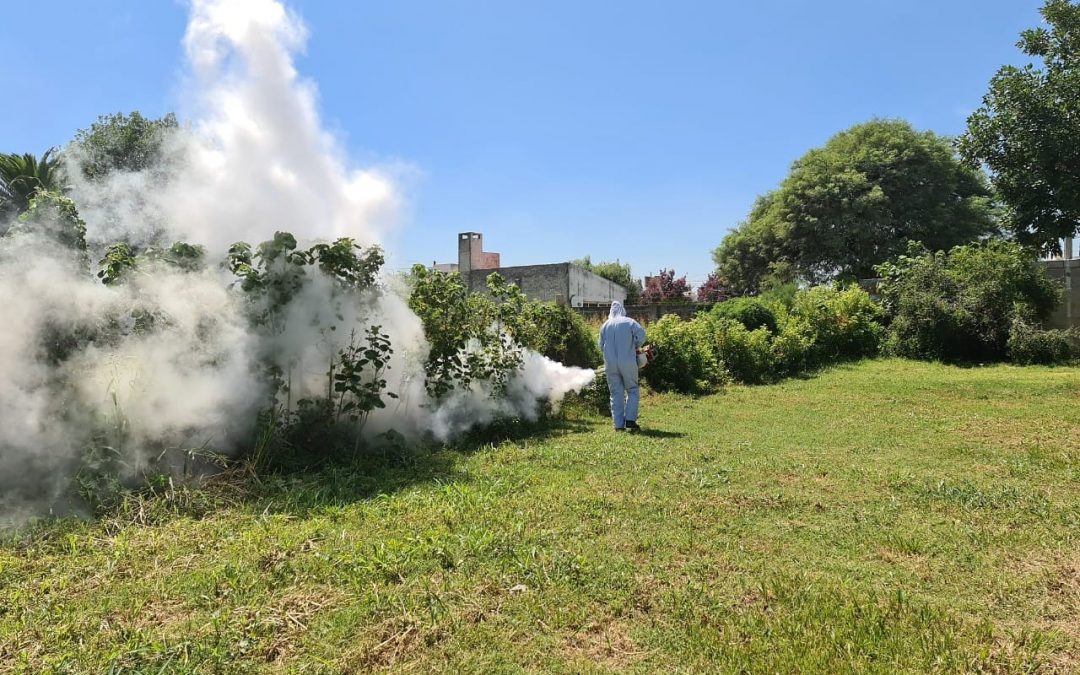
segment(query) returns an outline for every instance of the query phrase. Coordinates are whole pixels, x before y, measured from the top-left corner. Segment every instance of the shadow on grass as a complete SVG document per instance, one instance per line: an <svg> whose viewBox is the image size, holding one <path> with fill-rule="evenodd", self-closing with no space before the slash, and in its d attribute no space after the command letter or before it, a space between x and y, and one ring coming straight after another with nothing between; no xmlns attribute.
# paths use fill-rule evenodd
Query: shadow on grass
<svg viewBox="0 0 1080 675"><path fill-rule="evenodd" d="M456 467L457 459L453 454L440 449L420 447L395 456L384 456L374 453L347 460L341 459L329 462L313 470L276 471L248 477L243 501L248 508L262 512L302 516L388 495L413 487L438 483L468 482L469 474Z"/></svg>
<svg viewBox="0 0 1080 675"><path fill-rule="evenodd" d="M54 540L63 533L81 531L86 527L101 527L112 535L130 526L163 526L180 519L200 520L238 511L254 515L285 515L303 518L313 515L328 514L354 503L375 499L417 486L469 482L470 475L456 466L461 454L435 447L411 447L405 452L394 455L378 452L324 462L316 468L286 470L281 468L256 472L249 463L237 462L223 471L192 481L145 486L119 493L114 501L97 509L84 508L79 514L65 517L51 516L30 519L18 527L0 531L0 545L25 547Z"/></svg>
<svg viewBox="0 0 1080 675"><path fill-rule="evenodd" d="M647 428L643 428L634 434L636 436L642 436L652 438L681 438L685 437L685 434L681 432L669 431Z"/></svg>
<svg viewBox="0 0 1080 675"><path fill-rule="evenodd" d="M239 509L256 514L283 514L300 517L331 512L357 502L376 499L406 490L429 485L471 482L472 476L460 467L462 457L508 443L532 442L594 430L601 421L576 412L566 415L551 416L538 421L508 420L468 434L447 445L393 443L348 455L326 456L312 464L299 461L278 464L275 468L258 471L242 460L206 472L201 479L189 481L153 480L118 492L96 509L85 503L65 511L69 516L30 517L0 528L0 543L39 541L98 523L112 533L130 525L157 526L179 518L202 519L227 510Z"/></svg>
<svg viewBox="0 0 1080 675"><path fill-rule="evenodd" d="M248 508L269 513L285 513L299 516L343 507L355 502L374 499L418 486L470 482L470 474L459 467L461 457L508 443L534 442L594 430L596 422L576 416L552 416L533 422L518 419L501 421L483 429L470 432L449 444L400 445L367 451L357 456L332 459L312 468L281 469L248 478L244 502Z"/></svg>
<svg viewBox="0 0 1080 675"><path fill-rule="evenodd" d="M446 446L455 451L468 454L507 443L518 443L526 441L540 441L563 436L589 432L595 430L604 420L576 413L563 416L550 417L535 421L516 419L498 421L487 427L471 431Z"/></svg>

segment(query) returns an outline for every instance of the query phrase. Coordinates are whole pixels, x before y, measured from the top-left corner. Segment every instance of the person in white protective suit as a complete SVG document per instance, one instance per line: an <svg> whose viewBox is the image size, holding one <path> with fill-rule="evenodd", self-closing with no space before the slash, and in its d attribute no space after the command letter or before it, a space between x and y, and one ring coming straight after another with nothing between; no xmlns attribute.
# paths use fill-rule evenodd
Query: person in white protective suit
<svg viewBox="0 0 1080 675"><path fill-rule="evenodd" d="M611 398L611 413L616 431L638 431L639 386L638 381L639 369L637 355L638 350L645 343L645 331L638 322L628 317L622 302L614 301L611 306L608 319L600 329L599 340L605 363L605 371Z"/></svg>

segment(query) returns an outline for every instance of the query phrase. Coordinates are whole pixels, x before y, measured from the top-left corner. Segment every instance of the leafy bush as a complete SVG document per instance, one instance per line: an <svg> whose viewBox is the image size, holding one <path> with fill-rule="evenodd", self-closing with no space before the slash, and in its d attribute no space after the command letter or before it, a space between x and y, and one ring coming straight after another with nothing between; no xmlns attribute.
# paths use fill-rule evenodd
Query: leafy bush
<svg viewBox="0 0 1080 675"><path fill-rule="evenodd" d="M1060 291L1039 266L1030 252L1011 242L991 241L981 244L955 247L948 252L931 253L917 244L910 245L907 254L877 268L881 281L878 288L886 310L892 318L885 347L890 353L911 358L953 361L992 361L1007 358L1010 330L1016 320L1035 324L1047 316L1060 301Z"/></svg>
<svg viewBox="0 0 1080 675"><path fill-rule="evenodd" d="M884 331L881 321L884 312L872 300L866 292L854 286L843 289L823 286L810 289L796 295L786 323L804 324L787 328L789 333L812 336L812 344L808 346L807 355L811 366L846 360L856 360L877 354Z"/></svg>
<svg viewBox="0 0 1080 675"><path fill-rule="evenodd" d="M34 231L46 234L64 247L84 253L87 249L86 238L86 224L79 215L74 201L58 192L40 190L30 198L28 208L18 216L18 222L12 229L12 234Z"/></svg>
<svg viewBox="0 0 1080 675"><path fill-rule="evenodd" d="M1056 330L1041 330L1017 318L1012 324L1007 344L1009 361L1022 365L1040 364L1045 365L1061 364L1080 357L1080 336L1076 331Z"/></svg>
<svg viewBox="0 0 1080 675"><path fill-rule="evenodd" d="M718 318L732 319L740 323L747 329L752 331L761 328L766 328L774 334L777 330L778 324L776 314L773 308L762 299L751 297L738 297L723 302L712 308L711 313L713 317Z"/></svg>
<svg viewBox="0 0 1080 675"><path fill-rule="evenodd" d="M388 391L385 376L393 350L389 338L380 325L368 325L361 336L353 329L346 343L336 345L326 364L326 390L293 401L289 372L294 364L282 361L281 354L268 354L263 361L263 377L270 394L269 408L259 422L272 426L261 429L253 451L253 460L265 467L284 468L317 464L339 453L359 453L363 429L371 411L385 407L384 398L398 398L396 393ZM286 232L276 232L273 238L254 247L239 241L228 250L227 264L247 298L248 319L253 330L271 338L285 332L293 301L320 274L330 283L324 288L330 305L341 321L343 307L376 290L376 279L384 259L379 247L363 248L347 237L299 250L295 236ZM142 256L151 263L169 265L188 271L199 268L203 249L179 243L166 250L151 249ZM127 261L131 251L122 245L109 248L100 275L106 284L122 280L125 269L139 265L139 260Z"/></svg>
<svg viewBox="0 0 1080 675"><path fill-rule="evenodd" d="M514 337L525 346L565 365L587 368L594 368L603 362L596 337L582 316L566 305L533 301L524 303L523 320L519 328L520 333Z"/></svg>
<svg viewBox="0 0 1080 675"><path fill-rule="evenodd" d="M719 363L734 380L750 384L757 384L774 380L775 372L771 345L772 333L764 327L749 331L743 324L733 319L725 318L715 319L709 316L703 316L694 320L701 322L709 328L711 346Z"/></svg>
<svg viewBox="0 0 1080 675"><path fill-rule="evenodd" d="M698 320L685 321L670 313L648 327L648 341L659 349L659 357L642 371L644 379L656 390L670 390L686 393L705 393L713 391L723 384L724 376L712 344L710 329L706 322Z"/></svg>
<svg viewBox="0 0 1080 675"><path fill-rule="evenodd" d="M772 360L776 378L795 376L813 367L816 361L815 337L811 332L811 326L807 322L793 321L788 321L773 339L771 344Z"/></svg>
<svg viewBox="0 0 1080 675"><path fill-rule="evenodd" d="M723 303L687 323L670 314L649 327L649 340L661 349L659 356L644 373L653 388L690 392L705 392L721 386L726 377L749 384L770 382L834 362L869 357L878 352L884 329L880 322L884 311L860 288L821 287L791 293L790 310L782 302L757 298L740 298ZM769 320L774 329L762 324Z"/></svg>
<svg viewBox="0 0 1080 675"><path fill-rule="evenodd" d="M489 297L468 292L458 273L442 273L416 264L410 274L412 289L408 304L421 320L430 346L429 358L425 366L429 393L436 399L457 388L467 387L473 381L490 381L498 389L521 363L521 348L531 349L563 364L582 367L596 367L602 360L594 335L582 317L568 307L527 300L520 290L495 272L489 275L487 282Z"/></svg>
<svg viewBox="0 0 1080 675"><path fill-rule="evenodd" d="M715 324L713 343L719 359L734 379L747 383L761 383L796 374L805 370L838 361L863 358L877 354L884 329L880 322L884 312L858 287L842 288L824 286L802 291L787 287L762 297L732 299L713 308L708 316Z"/></svg>
<svg viewBox="0 0 1080 675"><path fill-rule="evenodd" d="M466 389L474 381L490 381L496 394L503 390L511 373L520 365L522 356L520 346L508 340L504 332L525 335L524 297L516 286L507 284L497 273L488 276L488 289L494 299L470 293L457 274L429 270L422 265L415 265L411 272L412 290L407 304L421 320L430 346L425 366L427 391L435 400L444 397L455 389Z"/></svg>

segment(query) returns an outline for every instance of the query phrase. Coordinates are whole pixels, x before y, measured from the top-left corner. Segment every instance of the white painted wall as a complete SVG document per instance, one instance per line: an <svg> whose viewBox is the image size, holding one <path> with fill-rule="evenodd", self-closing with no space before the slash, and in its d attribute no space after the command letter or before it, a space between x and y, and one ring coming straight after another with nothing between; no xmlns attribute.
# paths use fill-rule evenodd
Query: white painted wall
<svg viewBox="0 0 1080 675"><path fill-rule="evenodd" d="M579 307L587 303L596 303L609 304L614 301L624 302L627 294L626 289L617 284L575 265L571 264L569 268L569 289L571 306Z"/></svg>

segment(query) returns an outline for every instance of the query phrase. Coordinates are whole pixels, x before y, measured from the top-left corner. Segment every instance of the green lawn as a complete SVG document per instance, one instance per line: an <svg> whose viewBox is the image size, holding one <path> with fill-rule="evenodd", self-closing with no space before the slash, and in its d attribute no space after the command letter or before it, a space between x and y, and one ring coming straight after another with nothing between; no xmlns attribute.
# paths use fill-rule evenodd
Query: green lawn
<svg viewBox="0 0 1080 675"><path fill-rule="evenodd" d="M733 387L712 398L649 396L643 406L644 436L616 435L602 419L572 414L565 423L516 438L292 477L221 481L200 491L132 500L99 522L66 521L39 526L0 545L0 672L358 672L387 668L403 671L884 672L911 671L1076 672L1080 663L1080 370L1002 367L967 369L885 360L833 369L816 377L767 387Z"/></svg>

